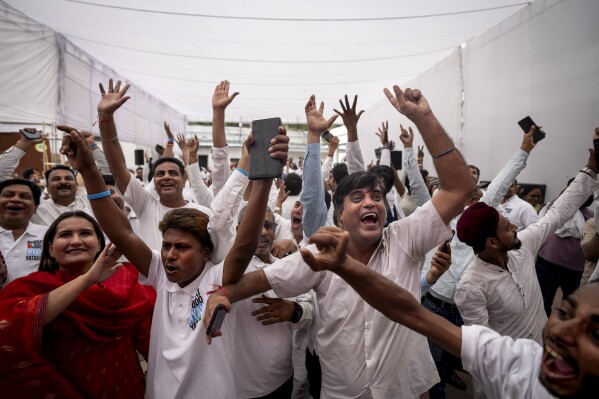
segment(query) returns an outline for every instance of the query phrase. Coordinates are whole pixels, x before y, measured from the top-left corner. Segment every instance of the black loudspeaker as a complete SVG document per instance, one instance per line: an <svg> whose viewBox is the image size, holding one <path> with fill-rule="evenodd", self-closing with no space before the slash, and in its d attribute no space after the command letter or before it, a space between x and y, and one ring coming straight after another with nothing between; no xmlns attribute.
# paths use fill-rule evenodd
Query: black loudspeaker
<svg viewBox="0 0 599 399"><path fill-rule="evenodd" d="M135 161L135 165L139 166L143 166L145 162L144 155L144 150L142 149L138 149L134 150Z"/></svg>

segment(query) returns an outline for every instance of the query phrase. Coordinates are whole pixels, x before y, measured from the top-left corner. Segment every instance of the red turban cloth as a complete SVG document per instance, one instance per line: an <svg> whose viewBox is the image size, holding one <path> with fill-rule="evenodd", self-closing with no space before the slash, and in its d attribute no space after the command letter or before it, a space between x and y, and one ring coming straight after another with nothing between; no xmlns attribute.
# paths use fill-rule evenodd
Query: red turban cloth
<svg viewBox="0 0 599 399"><path fill-rule="evenodd" d="M484 242L489 237L495 236L498 224L499 214L495 208L489 206L483 202L477 202L466 209L457 222L457 235L459 240L480 251L484 250Z"/></svg>

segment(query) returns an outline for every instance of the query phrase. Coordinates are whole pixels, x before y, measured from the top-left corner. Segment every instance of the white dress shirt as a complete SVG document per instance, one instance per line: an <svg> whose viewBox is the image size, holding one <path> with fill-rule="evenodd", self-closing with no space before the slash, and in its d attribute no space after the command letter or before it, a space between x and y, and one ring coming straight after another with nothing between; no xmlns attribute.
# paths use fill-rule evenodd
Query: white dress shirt
<svg viewBox="0 0 599 399"><path fill-rule="evenodd" d="M274 292L280 297L293 297L314 289L323 326L317 335L322 375L322 385L321 398L412 398L417 397L439 381L426 338L390 320L369 305L340 277L330 272L314 273L304 261L300 253L295 253L266 268L264 272ZM367 265L373 269L408 290L415 298L420 298L420 271L418 264L424 253L450 236L450 231L430 201L411 216L391 224L383 230L382 239ZM305 248L316 251L316 247L312 245Z"/></svg>
<svg viewBox="0 0 599 399"><path fill-rule="evenodd" d="M52 198L42 201L37 208L36 212L32 217L31 221L37 224L47 226L51 225L60 215L67 212L82 211L95 218L88 199L85 194L77 194L74 201L66 206L60 205L55 203Z"/></svg>
<svg viewBox="0 0 599 399"><path fill-rule="evenodd" d="M503 204L498 207L498 209L504 217L508 218L510 222L514 224L518 227L518 231L520 231L539 220L539 216L532 205L518 197L518 195L513 195Z"/></svg>
<svg viewBox="0 0 599 399"><path fill-rule="evenodd" d="M29 222L26 231L15 241L12 231L0 227L0 250L4 257L7 268L7 284L17 278L25 276L39 269L44 237L48 227Z"/></svg>

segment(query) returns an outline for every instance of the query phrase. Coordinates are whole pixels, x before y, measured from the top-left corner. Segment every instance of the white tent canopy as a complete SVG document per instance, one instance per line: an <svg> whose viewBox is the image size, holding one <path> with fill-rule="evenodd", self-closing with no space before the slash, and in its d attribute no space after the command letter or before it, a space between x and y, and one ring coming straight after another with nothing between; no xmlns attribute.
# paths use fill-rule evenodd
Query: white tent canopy
<svg viewBox="0 0 599 399"><path fill-rule="evenodd" d="M168 120L181 132L187 120L211 121L211 95L217 81L230 79L233 90L241 93L227 112L227 121L247 123L253 119L278 116L288 123L304 122L304 104L312 92L326 104L325 115L331 115L343 94L359 94L359 107L366 110L359 124L361 146L367 163L378 140L372 135L383 120L388 120L396 142L399 122L408 122L390 107L381 90L394 84L422 88L442 123L469 162L480 166L482 179L491 179L519 144L520 136L516 121L528 114L548 131L548 138L536 149L519 181L548 184L547 197L551 200L585 162L584 148L589 146L599 104L599 37L596 18L599 14L599 2L591 0L537 0L532 3L499 0L342 2L313 0L297 2L263 1L192 2L75 0L0 0L0 81L4 90L0 100L0 122L57 121L92 127L98 98L97 83L113 76L133 83L132 99L118 115L119 133L128 141L146 145L164 142L161 121ZM433 168L428 156L424 166Z"/></svg>

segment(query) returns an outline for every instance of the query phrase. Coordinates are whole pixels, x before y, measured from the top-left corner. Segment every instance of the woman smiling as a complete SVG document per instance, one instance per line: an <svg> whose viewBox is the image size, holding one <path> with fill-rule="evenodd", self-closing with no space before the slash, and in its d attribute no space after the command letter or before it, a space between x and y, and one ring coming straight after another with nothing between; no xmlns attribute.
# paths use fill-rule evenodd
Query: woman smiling
<svg viewBox="0 0 599 399"><path fill-rule="evenodd" d="M145 385L136 350L147 356L153 300L137 282L137 276L116 262L121 253L111 244L105 246L103 233L95 220L85 213L78 211L63 214L50 226L45 236L39 272L16 280L0 291L0 390L8 397L94 397L143 397Z"/></svg>

